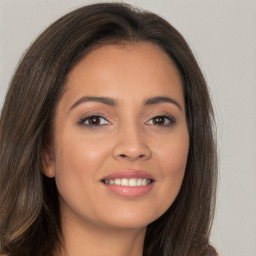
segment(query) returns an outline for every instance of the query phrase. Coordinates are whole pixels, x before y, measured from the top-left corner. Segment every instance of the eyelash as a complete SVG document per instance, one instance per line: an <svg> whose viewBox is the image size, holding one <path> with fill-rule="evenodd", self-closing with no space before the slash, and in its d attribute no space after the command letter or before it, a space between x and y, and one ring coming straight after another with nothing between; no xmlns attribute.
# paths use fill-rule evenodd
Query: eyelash
<svg viewBox="0 0 256 256"><path fill-rule="evenodd" d="M167 119L168 123L169 124L151 124L149 125L154 125L158 126L167 127L173 126L176 122L176 119L172 116L168 114L161 114L163 115L159 115L155 116L148 121L146 122L149 123L151 121L158 119L160 119L162 122L163 118L166 122Z"/></svg>
<svg viewBox="0 0 256 256"><path fill-rule="evenodd" d="M88 116L84 118L80 119L79 124L79 125L83 125L89 127L96 127L106 125L111 123L105 118L99 115L91 115L89 116ZM102 119L107 123L101 124L86 124L86 122L91 121L93 121L93 119Z"/></svg>
<svg viewBox="0 0 256 256"><path fill-rule="evenodd" d="M88 116L79 120L78 124L84 126L91 128L94 128L104 126L110 124L111 124L105 117L98 115L92 115ZM161 114L163 115L159 115L155 116L145 123L148 125L153 125L157 126L168 127L172 126L176 123L176 119L172 116L168 114ZM158 121L160 118L160 122L164 120L165 123L168 122L167 124L158 124L150 123L152 120L154 123L154 119L156 122L158 118ZM104 120L104 124L94 124L86 123L91 121L93 122L96 121L96 122L99 121L103 122L101 121Z"/></svg>

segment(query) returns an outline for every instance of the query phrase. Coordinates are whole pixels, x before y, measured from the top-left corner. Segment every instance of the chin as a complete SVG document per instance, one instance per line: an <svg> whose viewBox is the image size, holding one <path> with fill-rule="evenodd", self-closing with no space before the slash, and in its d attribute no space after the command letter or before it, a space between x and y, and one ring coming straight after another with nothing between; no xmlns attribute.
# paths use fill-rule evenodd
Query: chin
<svg viewBox="0 0 256 256"><path fill-rule="evenodd" d="M157 209L157 212L154 206L149 209L145 208L137 208L133 209L123 208L120 210L116 210L111 213L107 213L105 212L106 215L104 215L101 221L105 223L109 226L114 228L114 227L122 229L141 229L146 228L149 224L153 222L157 219L164 214L164 212L169 208L163 209Z"/></svg>

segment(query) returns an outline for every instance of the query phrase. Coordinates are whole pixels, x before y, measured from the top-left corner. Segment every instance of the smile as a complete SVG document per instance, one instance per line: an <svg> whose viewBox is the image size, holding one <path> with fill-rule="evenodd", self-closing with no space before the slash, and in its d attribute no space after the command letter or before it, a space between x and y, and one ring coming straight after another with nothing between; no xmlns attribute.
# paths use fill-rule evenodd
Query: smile
<svg viewBox="0 0 256 256"><path fill-rule="evenodd" d="M155 184L156 179L149 173L147 171L137 170L121 170L112 173L101 180L101 182L105 187L107 189L113 193L123 197L131 197L131 198L144 196L150 193L150 192L153 188Z"/></svg>
<svg viewBox="0 0 256 256"><path fill-rule="evenodd" d="M135 187L146 186L152 183L153 181L154 180L143 178L117 178L113 179L105 179L102 181L106 184L113 185L126 186Z"/></svg>

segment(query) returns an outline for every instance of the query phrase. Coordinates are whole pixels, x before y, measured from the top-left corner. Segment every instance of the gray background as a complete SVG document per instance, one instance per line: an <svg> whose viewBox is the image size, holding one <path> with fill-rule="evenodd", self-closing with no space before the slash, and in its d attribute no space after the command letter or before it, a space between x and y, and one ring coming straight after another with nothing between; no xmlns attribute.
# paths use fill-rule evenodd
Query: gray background
<svg viewBox="0 0 256 256"><path fill-rule="evenodd" d="M256 1L243 0L178 0L160 1L148 0L127 0L126 2L154 12L164 17L182 33L192 48L207 79L214 102L218 129L220 172L217 208L216 216L211 237L211 241L219 251L220 256L256 256L256 250L256 117ZM0 107L2 104L9 81L22 54L38 34L59 17L77 7L99 1L65 0L0 0Z"/></svg>

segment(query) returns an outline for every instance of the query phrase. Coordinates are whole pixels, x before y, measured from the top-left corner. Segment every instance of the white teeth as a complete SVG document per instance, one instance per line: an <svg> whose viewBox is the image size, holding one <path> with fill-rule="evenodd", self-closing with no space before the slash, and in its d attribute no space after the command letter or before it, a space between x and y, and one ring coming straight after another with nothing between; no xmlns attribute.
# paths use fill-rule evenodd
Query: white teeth
<svg viewBox="0 0 256 256"><path fill-rule="evenodd" d="M128 179L124 178L122 178L121 181L121 185L126 186L130 185L129 184L129 183Z"/></svg>
<svg viewBox="0 0 256 256"><path fill-rule="evenodd" d="M129 178L131 179L125 178L118 178L114 179L104 180L104 183L112 185L130 186L132 187L139 186L145 186L151 183L151 181L150 179L134 178Z"/></svg>
<svg viewBox="0 0 256 256"><path fill-rule="evenodd" d="M133 178L129 180L129 186L136 186L136 178Z"/></svg>
<svg viewBox="0 0 256 256"><path fill-rule="evenodd" d="M118 178L114 180L116 186L117 185L121 185L121 179Z"/></svg>
<svg viewBox="0 0 256 256"><path fill-rule="evenodd" d="M111 185L115 184L114 181L115 180L110 179L109 182L110 186Z"/></svg>
<svg viewBox="0 0 256 256"><path fill-rule="evenodd" d="M147 181L148 180L144 179L143 178L142 183L143 186L147 185Z"/></svg>

